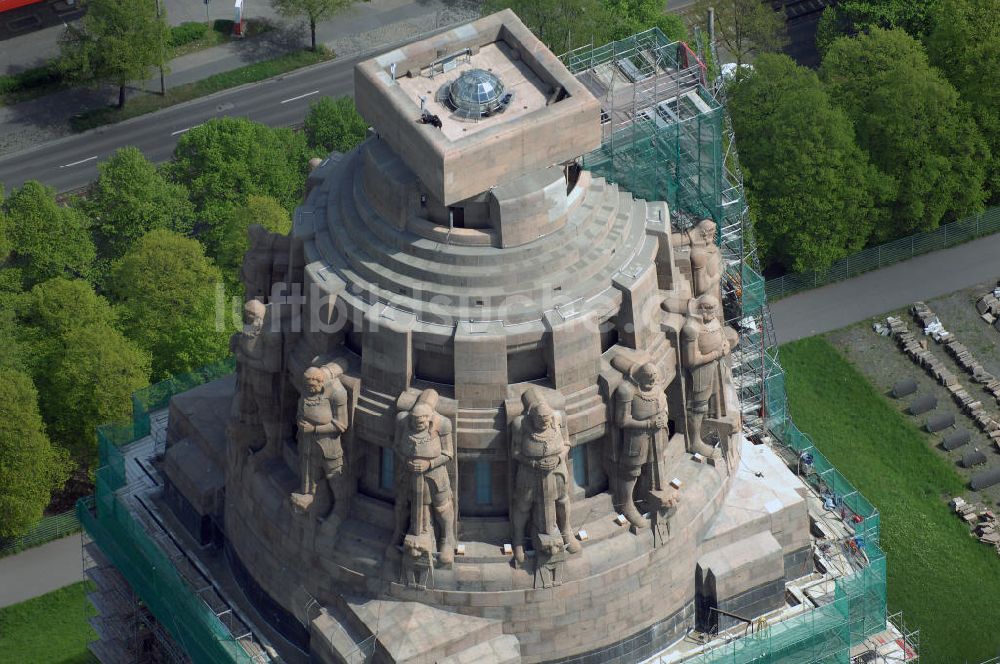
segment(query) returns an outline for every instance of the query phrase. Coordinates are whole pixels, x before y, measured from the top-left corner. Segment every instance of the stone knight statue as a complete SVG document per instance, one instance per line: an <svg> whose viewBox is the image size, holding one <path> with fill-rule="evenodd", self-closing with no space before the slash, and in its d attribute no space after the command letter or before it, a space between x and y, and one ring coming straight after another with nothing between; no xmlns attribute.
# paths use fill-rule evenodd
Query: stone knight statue
<svg viewBox="0 0 1000 664"><path fill-rule="evenodd" d="M631 524L638 528L650 526L649 519L641 514L635 504L635 489L639 484L640 495L645 496L662 488L659 464L660 456L668 441L668 416L666 391L667 381L661 379L659 370L654 364L647 362L630 371L614 393L614 420L620 431L619 442L612 451L613 471L617 476L613 485L615 504L620 506L621 512Z"/></svg>
<svg viewBox="0 0 1000 664"><path fill-rule="evenodd" d="M704 219L686 232L686 237L682 239L681 244L688 244L690 248L691 277L693 297L698 298L707 294L718 297L722 271L721 253L716 241L717 224L710 219Z"/></svg>
<svg viewBox="0 0 1000 664"><path fill-rule="evenodd" d="M262 453L266 457L276 454L280 448L282 432L280 396L281 392L282 332L269 329L271 320L268 307L258 300L249 300L244 304L243 313L244 325L242 330L230 338L230 350L235 354L237 362L237 383L230 416L232 423L237 423L253 431L251 440L242 441L253 454ZM263 441L256 435L261 429L263 433Z"/></svg>
<svg viewBox="0 0 1000 664"><path fill-rule="evenodd" d="M325 478L334 501L334 515L341 519L346 518L348 507L348 494L344 471L344 451L341 438L348 428L347 392L339 378L339 371L334 364L328 368L310 367L305 370L303 378L303 392L299 401L297 415L299 464L300 468L300 490L291 494L291 503L296 510L304 512L312 505L321 482Z"/></svg>
<svg viewBox="0 0 1000 664"><path fill-rule="evenodd" d="M716 449L704 441L702 426L706 414L717 416L721 413L720 399L722 361L739 341L736 332L719 323L719 301L714 295L704 295L694 301L694 310L689 316L681 332L683 362L689 378L689 387L687 395L688 435L688 451L712 457Z"/></svg>
<svg viewBox="0 0 1000 664"><path fill-rule="evenodd" d="M434 542L434 529L431 520L431 511L440 531L439 564L448 565L454 561L455 535L455 511L451 484L447 466L454 459L454 446L451 421L434 410L438 396L434 390L428 389L421 393L411 410L398 413L396 421L394 443L398 471L396 475L395 528L392 537L392 546L403 544L406 549L430 549L429 544Z"/></svg>
<svg viewBox="0 0 1000 664"><path fill-rule="evenodd" d="M552 409L541 394L534 388L529 388L522 396L525 412L513 420L511 457L515 464L514 490L511 511L513 549L516 563L521 564L525 558L524 548L525 530L530 516L538 539L554 543L561 542L572 555L582 549L573 535L571 527L569 480L566 459L569 443L567 431L559 413Z"/></svg>

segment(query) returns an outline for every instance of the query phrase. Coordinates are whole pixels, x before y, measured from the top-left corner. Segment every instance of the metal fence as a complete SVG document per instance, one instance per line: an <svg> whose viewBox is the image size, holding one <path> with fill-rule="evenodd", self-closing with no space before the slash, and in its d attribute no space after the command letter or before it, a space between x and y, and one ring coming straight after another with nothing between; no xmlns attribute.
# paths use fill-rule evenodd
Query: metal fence
<svg viewBox="0 0 1000 664"><path fill-rule="evenodd" d="M787 295L837 282L911 258L918 255L954 246L981 237L1000 232L1000 205L989 209L981 214L941 226L934 231L916 234L863 250L835 262L826 270L785 275L765 281L766 299L771 302Z"/></svg>
<svg viewBox="0 0 1000 664"><path fill-rule="evenodd" d="M11 555L33 547L41 545L79 531L81 526L74 509L63 513L45 517L25 534L19 537L7 539L0 539L0 557Z"/></svg>

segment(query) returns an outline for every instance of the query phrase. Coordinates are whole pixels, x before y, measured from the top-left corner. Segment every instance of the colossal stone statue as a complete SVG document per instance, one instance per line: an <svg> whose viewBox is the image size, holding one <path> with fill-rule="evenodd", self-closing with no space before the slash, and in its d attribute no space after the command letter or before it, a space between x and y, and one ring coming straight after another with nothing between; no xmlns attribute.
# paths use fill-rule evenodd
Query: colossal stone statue
<svg viewBox="0 0 1000 664"><path fill-rule="evenodd" d="M240 279L245 289L245 300L257 299L263 302L269 302L274 281L285 277L275 274L276 270L277 254L287 246L287 238L269 231L259 224L253 224L248 229L250 245L243 258L239 273Z"/></svg>
<svg viewBox="0 0 1000 664"><path fill-rule="evenodd" d="M662 489L659 464L660 454L667 444L668 434L668 418L666 388L668 381L661 380L657 367L651 363L644 363L630 373L614 392L614 421L621 431L616 445L613 441L611 459L616 476L613 483L615 503L629 522L638 528L649 527L649 520L638 511L635 502L634 492L641 478L640 495L647 496L653 491Z"/></svg>
<svg viewBox="0 0 1000 664"><path fill-rule="evenodd" d="M560 414L553 410L536 389L530 388L521 396L526 412L513 420L511 457L515 464L514 490L511 511L513 549L515 560L519 565L525 561L524 544L526 526L530 517L536 532L536 540L561 541L570 553L580 552L581 547L572 534L570 518L569 478L566 461L569 444L568 434Z"/></svg>
<svg viewBox="0 0 1000 664"><path fill-rule="evenodd" d="M303 380L304 390L299 401L297 415L299 464L300 468L300 491L291 494L291 503L296 510L304 513L313 503L320 483L324 477L328 483L334 502L334 514L341 519L346 518L349 498L344 473L344 453L341 437L348 429L347 393L338 376L338 370L310 366L304 373Z"/></svg>
<svg viewBox="0 0 1000 664"><path fill-rule="evenodd" d="M688 451L708 456L714 456L715 446L706 444L703 438L702 423L711 406L713 417L720 414L721 359L729 354L739 339L734 331L724 327L719 321L719 301L714 295L704 295L695 301L694 310L690 313L681 333L683 362L689 378L687 397L688 431Z"/></svg>
<svg viewBox="0 0 1000 664"><path fill-rule="evenodd" d="M231 422L242 425L244 431L249 431L249 439L239 441L254 454L261 454L265 459L279 452L282 428L280 396L281 392L282 336L280 331L270 329L269 308L260 301L250 300L244 304L243 312L244 326L241 332L234 334L230 340L230 350L236 355L237 369L237 385L230 416ZM263 441L259 436L262 429Z"/></svg>
<svg viewBox="0 0 1000 664"><path fill-rule="evenodd" d="M431 510L440 532L439 561L444 566L454 561L455 535L455 510L447 464L455 457L451 421L434 410L438 393L429 389L422 393L410 411L398 413L396 421L394 444L399 470L396 474L395 527L391 540L394 547L403 544L408 553L431 549L434 541L434 529L431 520Z"/></svg>
<svg viewBox="0 0 1000 664"><path fill-rule="evenodd" d="M717 226L715 222L706 218L693 227L676 234L674 242L676 247L689 247L689 256L691 271L691 277L692 297L698 298L707 293L718 297L722 271L722 261L720 249L716 242L716 236Z"/></svg>

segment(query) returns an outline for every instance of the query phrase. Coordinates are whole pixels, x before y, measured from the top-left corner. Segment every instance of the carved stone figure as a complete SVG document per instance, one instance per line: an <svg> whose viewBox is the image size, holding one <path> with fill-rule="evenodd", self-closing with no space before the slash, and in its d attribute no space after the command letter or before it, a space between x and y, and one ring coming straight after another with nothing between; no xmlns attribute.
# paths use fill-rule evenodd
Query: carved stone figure
<svg viewBox="0 0 1000 664"><path fill-rule="evenodd" d="M666 390L666 381L662 380L656 366L646 362L631 372L615 391L615 423L620 429L620 441L611 455L615 474L615 504L620 506L622 513L630 523L638 528L649 527L649 520L638 511L635 502L634 492L641 479L640 494L644 496L662 488L660 475L659 456L668 441L668 416Z"/></svg>
<svg viewBox="0 0 1000 664"><path fill-rule="evenodd" d="M280 396L281 392L282 332L270 329L268 307L258 300L250 300L244 304L243 312L244 326L241 332L234 334L230 340L230 350L235 354L237 363L237 382L236 393L232 403L231 420L255 432L248 441L243 441L251 452L268 457L279 451L282 432ZM263 441L257 434L261 429L263 433Z"/></svg>
<svg viewBox="0 0 1000 664"><path fill-rule="evenodd" d="M715 450L714 446L706 444L702 434L702 422L712 407L712 416L720 415L721 360L730 353L737 342L736 333L724 327L718 320L719 302L714 295L704 295L695 301L694 311L690 314L681 332L683 362L689 378L689 386L687 395L688 435L688 452L712 456Z"/></svg>
<svg viewBox="0 0 1000 664"><path fill-rule="evenodd" d="M519 564L524 562L525 529L530 517L537 534L560 539L570 553L580 552L581 547L572 534L570 517L569 480L566 458L569 447L568 435L559 413L553 410L537 390L530 389L522 395L526 413L515 418L512 427L512 442L511 457L516 466L511 514L514 560Z"/></svg>
<svg viewBox="0 0 1000 664"><path fill-rule="evenodd" d="M693 297L698 298L704 295L708 294L718 297L722 270L722 263L720 250L715 240L717 228L715 222L710 219L705 219L686 232L687 241L690 245L690 259L692 275L692 284Z"/></svg>
<svg viewBox="0 0 1000 664"><path fill-rule="evenodd" d="M240 279L245 289L245 300L257 299L263 302L267 302L271 292L275 254L274 245L277 235L266 230L262 225L254 224L249 227L248 232L250 243L249 249L245 252L239 273Z"/></svg>
<svg viewBox="0 0 1000 664"><path fill-rule="evenodd" d="M299 492L290 494L292 505L298 510L303 512L311 506L315 498L320 482L325 478L334 501L334 514L341 519L346 518L349 498L344 475L344 452L341 439L348 427L347 393L337 374L337 369L310 367L304 372L304 391L299 400L297 415L300 486Z"/></svg>
<svg viewBox="0 0 1000 664"><path fill-rule="evenodd" d="M397 462L401 462L396 482L395 527L392 537L392 545L403 544L407 552L423 549L434 542L434 532L431 516L432 511L440 532L439 561L444 566L454 561L454 527L455 513L451 484L447 467L455 456L451 421L434 410L438 394L433 390L425 390L409 412L397 414L394 443Z"/></svg>
<svg viewBox="0 0 1000 664"><path fill-rule="evenodd" d="M554 536L544 533L536 533L534 537L534 545L536 558L535 575L535 587L549 588L555 586L562 585L564 568L567 555L562 536Z"/></svg>

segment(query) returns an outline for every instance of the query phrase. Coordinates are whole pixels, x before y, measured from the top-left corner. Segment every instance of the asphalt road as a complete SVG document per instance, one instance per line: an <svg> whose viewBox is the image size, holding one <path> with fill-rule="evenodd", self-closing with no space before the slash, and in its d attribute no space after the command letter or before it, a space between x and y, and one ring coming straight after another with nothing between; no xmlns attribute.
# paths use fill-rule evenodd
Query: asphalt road
<svg viewBox="0 0 1000 664"><path fill-rule="evenodd" d="M840 282L780 299L769 305L777 342L783 343L826 332L909 305L916 301L930 299L978 284L992 286L1000 276L1000 234L994 234L951 248L930 253Z"/></svg>
<svg viewBox="0 0 1000 664"><path fill-rule="evenodd" d="M38 180L62 192L82 187L97 177L97 164L122 146L135 145L153 162L162 162L169 159L182 133L215 117L237 116L273 126L293 125L302 121L310 103L321 96L353 95L353 66L372 54L364 54L353 58L322 63L265 81L236 88L150 114L44 144L0 158L0 182L8 192L29 180Z"/></svg>

